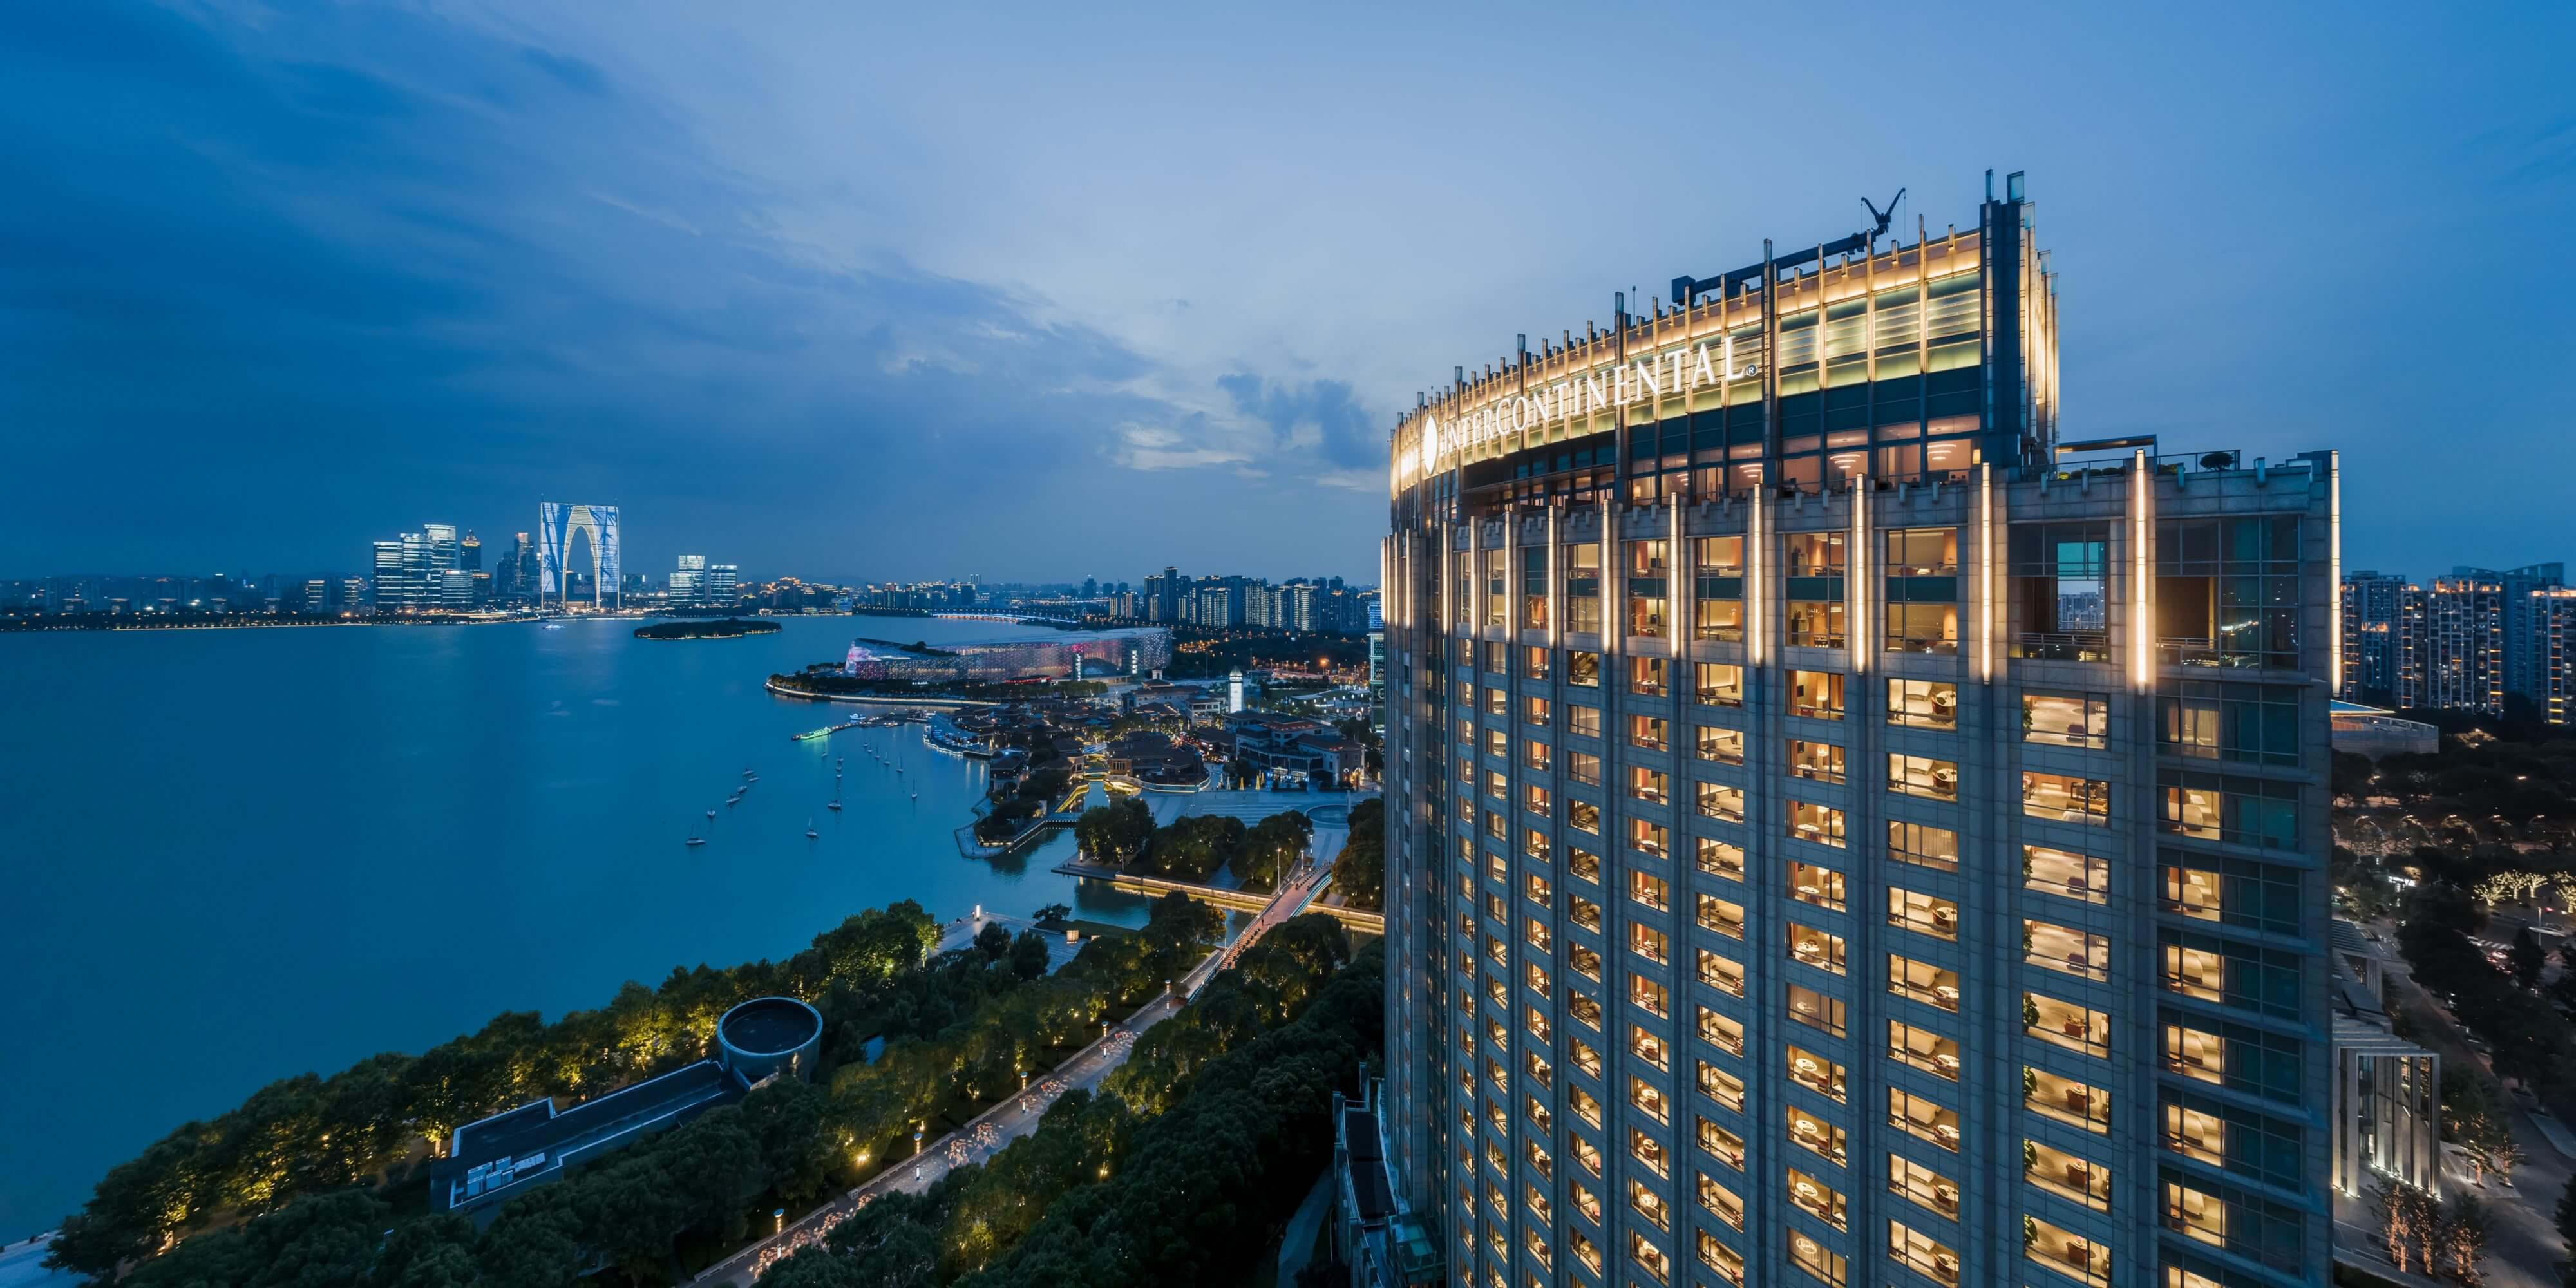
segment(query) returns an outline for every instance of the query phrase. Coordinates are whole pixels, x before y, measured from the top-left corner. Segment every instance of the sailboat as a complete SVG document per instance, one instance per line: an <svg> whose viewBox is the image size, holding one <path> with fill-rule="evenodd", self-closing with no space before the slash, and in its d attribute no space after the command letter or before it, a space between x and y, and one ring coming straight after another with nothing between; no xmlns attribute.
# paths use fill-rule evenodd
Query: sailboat
<svg viewBox="0 0 2576 1288"><path fill-rule="evenodd" d="M804 834L810 839L818 838L819 832L813 827L813 821L809 815L808 826Z"/></svg>
<svg viewBox="0 0 2576 1288"><path fill-rule="evenodd" d="M693 847L704 845L706 841L693 833L687 837L684 843L686 846Z"/></svg>
<svg viewBox="0 0 2576 1288"><path fill-rule="evenodd" d="M716 816L717 812L715 809L711 808L706 811L706 815L709 820L713 820Z"/></svg>

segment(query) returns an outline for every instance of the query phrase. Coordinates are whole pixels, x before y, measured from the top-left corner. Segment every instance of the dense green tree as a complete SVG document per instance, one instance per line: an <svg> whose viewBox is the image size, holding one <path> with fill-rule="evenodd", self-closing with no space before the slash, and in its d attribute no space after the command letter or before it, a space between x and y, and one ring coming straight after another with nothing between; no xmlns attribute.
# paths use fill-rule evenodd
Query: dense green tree
<svg viewBox="0 0 2576 1288"><path fill-rule="evenodd" d="M68 1218L48 1258L54 1265L97 1276L165 1251L179 1235L224 1211L246 1214L245 1236L284 1214L300 1197L325 1195L383 1177L416 1138L443 1150L455 1126L545 1095L581 1100L704 1056L722 1010L749 997L782 992L815 998L831 1035L826 1058L849 1059L866 1033L849 1034L895 980L917 971L940 929L915 902L906 901L849 918L787 962L675 969L657 990L629 984L601 1010L571 1012L549 1025L533 1012L506 1012L479 1030L413 1055L376 1055L326 1079L307 1074L272 1083L213 1121L186 1124L107 1175L81 1213ZM559 1248L530 1254L533 1239L501 1249L539 1275ZM239 1246L216 1241L191 1259Z"/></svg>
<svg viewBox="0 0 2576 1288"><path fill-rule="evenodd" d="M1202 881L1241 851L1249 831L1240 820L1226 815L1202 815L1182 817L1154 832L1145 850L1145 866L1158 874L1183 880Z"/></svg>
<svg viewBox="0 0 2576 1288"><path fill-rule="evenodd" d="M1076 841L1082 852L1099 862L1118 863L1134 853L1155 830L1150 808L1140 798L1128 797L1086 811L1075 823Z"/></svg>
<svg viewBox="0 0 2576 1288"><path fill-rule="evenodd" d="M1011 944L1010 931L998 922L988 922L974 937L974 948L983 954L987 960L999 961L1008 954Z"/></svg>
<svg viewBox="0 0 2576 1288"><path fill-rule="evenodd" d="M2547 956L2528 925L2517 930L2509 945L2508 958L2510 968L2518 982L2527 988L2536 986Z"/></svg>
<svg viewBox="0 0 2576 1288"><path fill-rule="evenodd" d="M1008 956L1012 973L1025 980L1036 979L1046 973L1051 957L1050 947L1045 935L1038 930L1030 929L1021 932L1012 942Z"/></svg>
<svg viewBox="0 0 2576 1288"><path fill-rule="evenodd" d="M1232 869L1244 887L1257 890L1273 889L1287 874L1304 850L1313 829L1312 820L1302 811L1290 810L1271 815L1252 827L1231 862Z"/></svg>
<svg viewBox="0 0 2576 1288"><path fill-rule="evenodd" d="M1333 886L1351 906L1375 911L1383 906L1384 868L1384 806L1381 798L1372 797L1351 807L1348 839L1333 868Z"/></svg>
<svg viewBox="0 0 2576 1288"><path fill-rule="evenodd" d="M959 1282L978 1288L1073 1288L1222 1282L1241 1273L1244 1250L1260 1246L1300 1200L1306 1183L1327 1160L1332 1136L1328 1115L1332 1090L1350 1086L1360 1057L1372 1050L1383 1023L1383 947L1374 945L1327 986L1295 1022L1255 1038L1207 1064L1172 1108L1141 1125L1107 1178L1061 1196L1015 1249Z"/></svg>

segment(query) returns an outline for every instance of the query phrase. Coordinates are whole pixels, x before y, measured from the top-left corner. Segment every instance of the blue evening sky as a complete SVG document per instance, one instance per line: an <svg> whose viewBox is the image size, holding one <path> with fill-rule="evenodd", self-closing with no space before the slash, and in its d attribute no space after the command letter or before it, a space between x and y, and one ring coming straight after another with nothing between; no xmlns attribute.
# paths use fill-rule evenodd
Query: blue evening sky
<svg viewBox="0 0 2576 1288"><path fill-rule="evenodd" d="M1383 435L1416 390L1533 336L1608 318L1611 290L1718 271L1857 228L1860 198L1910 188L1901 221L1971 222L1985 169L2024 170L2061 277L2067 434L2160 433L2168 450L2346 451L2346 564L2417 571L2567 557L2568 400L2554 395L2576 325L2565 215L2576 192L2576 11L2564 5L1263 6L1039 7L551 2L339 6L83 2L12 5L0 19L0 572L356 569L369 539L445 519L501 544L548 499L622 504L633 570L699 551L759 574L1137 579L1153 568L1371 577L1384 511Z"/></svg>

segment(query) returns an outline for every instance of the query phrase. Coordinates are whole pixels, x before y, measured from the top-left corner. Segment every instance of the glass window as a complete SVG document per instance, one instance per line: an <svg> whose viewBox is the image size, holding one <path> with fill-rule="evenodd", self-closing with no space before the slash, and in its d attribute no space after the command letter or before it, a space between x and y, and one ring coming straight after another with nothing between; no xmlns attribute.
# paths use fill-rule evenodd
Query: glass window
<svg viewBox="0 0 2576 1288"><path fill-rule="evenodd" d="M1662 637L1669 634L1669 546L1664 539L1625 541L1627 563L1628 629L1631 636Z"/></svg>
<svg viewBox="0 0 2576 1288"><path fill-rule="evenodd" d="M1703 1207L1733 1228L1742 1230L1744 1221L1744 1208L1742 1199L1735 1192L1705 1173L1699 1173L1697 1177L1697 1197Z"/></svg>
<svg viewBox="0 0 2576 1288"><path fill-rule="evenodd" d="M1576 650L1569 652L1566 684L1578 687L1598 687L1600 683L1601 655L1596 652Z"/></svg>
<svg viewBox="0 0 2576 1288"><path fill-rule="evenodd" d="M2164 911L2182 916L2287 935L2300 934L2300 907L2303 876L2298 869L2262 862L2160 849Z"/></svg>
<svg viewBox="0 0 2576 1288"><path fill-rule="evenodd" d="M1657 910L1663 910L1668 907L1669 895L1669 885L1663 878L1644 871L1632 871L1629 875L1629 896L1634 901Z"/></svg>
<svg viewBox="0 0 2576 1288"><path fill-rule="evenodd" d="M1958 576L1958 530L1954 528L1890 529L1884 533L1886 570L1888 576L1915 578L1953 577Z"/></svg>
<svg viewBox="0 0 2576 1288"><path fill-rule="evenodd" d="M1961 1133L1958 1114L1928 1098L1891 1087L1888 1093L1888 1125L1955 1152L1959 1148Z"/></svg>
<svg viewBox="0 0 2576 1288"><path fill-rule="evenodd" d="M1743 668L1737 665L1717 663L1696 663L1695 668L1695 698L1701 704L1735 707L1742 706L1744 692Z"/></svg>
<svg viewBox="0 0 2576 1288"><path fill-rule="evenodd" d="M1731 1018L1705 1007L1697 1007L1696 1011L1698 1036L1727 1054L1740 1058L1744 1056L1744 1031L1741 1023Z"/></svg>
<svg viewBox="0 0 2576 1288"><path fill-rule="evenodd" d="M2286 1019L2298 1019L2302 1008L2304 979L2301 961L2297 954L2265 949L2171 928L2159 929L2164 987L2188 997Z"/></svg>
<svg viewBox="0 0 2576 1288"><path fill-rule="evenodd" d="M1786 997L1791 1017L1801 1023L1821 1030L1835 1037L1845 1036L1845 1005L1839 998L1795 984L1786 985Z"/></svg>
<svg viewBox="0 0 2576 1288"><path fill-rule="evenodd" d="M1841 847L1847 844L1845 834L1845 814L1842 810L1806 802L1792 800L1787 811L1787 832L1794 838L1828 846Z"/></svg>
<svg viewBox="0 0 2576 1288"><path fill-rule="evenodd" d="M1884 648L1891 653L1911 653L1941 656L1956 656L1959 644L1959 610L1955 603L1900 602L1891 600L1884 609Z"/></svg>
<svg viewBox="0 0 2576 1288"><path fill-rule="evenodd" d="M1697 949L1696 954L1696 972L1700 981L1736 997L1744 997L1744 975L1741 963L1705 949Z"/></svg>
<svg viewBox="0 0 2576 1288"><path fill-rule="evenodd" d="M1735 1133L1704 1117L1695 1117L1695 1135L1700 1148L1739 1172L1743 1169L1745 1161L1745 1148L1743 1140Z"/></svg>
<svg viewBox="0 0 2576 1288"><path fill-rule="evenodd" d="M1889 992L1954 1013L1958 1011L1961 994L1958 973L1931 963L1890 953L1888 960Z"/></svg>
<svg viewBox="0 0 2576 1288"><path fill-rule="evenodd" d="M1786 1234L1791 1264L1830 1288L1846 1288L1847 1261L1842 1255L1824 1247L1809 1236L1793 1229Z"/></svg>
<svg viewBox="0 0 2576 1288"><path fill-rule="evenodd" d="M1567 732L1580 736L1596 738L1601 737L1601 708L1576 704L1568 704L1567 709Z"/></svg>
<svg viewBox="0 0 2576 1288"><path fill-rule="evenodd" d="M2111 1252L2108 1245L2095 1243L2051 1223L2026 1215L2023 1219L2023 1233L2026 1258L2071 1277L2091 1288L2110 1288Z"/></svg>
<svg viewBox="0 0 2576 1288"><path fill-rule="evenodd" d="M1837 974L1844 973L1845 945L1841 937L1791 922L1787 927L1787 938L1791 958L1801 963Z"/></svg>
<svg viewBox="0 0 2576 1288"><path fill-rule="evenodd" d="M1643 819L1630 819L1629 835L1631 847L1659 859L1668 857L1669 832L1665 826Z"/></svg>
<svg viewBox="0 0 2576 1288"><path fill-rule="evenodd" d="M2107 902L2108 887L2107 860L2047 846L2025 845L2023 849L2024 888L2100 904Z"/></svg>
<svg viewBox="0 0 2576 1288"><path fill-rule="evenodd" d="M1839 648L1845 644L1845 606L1842 600L1807 600L1793 599L1786 602L1786 642L1791 645L1806 647Z"/></svg>
<svg viewBox="0 0 2576 1288"><path fill-rule="evenodd" d="M1745 921L1743 905L1704 894L1696 895L1696 919L1701 926L1740 940L1744 937Z"/></svg>
<svg viewBox="0 0 2576 1288"><path fill-rule="evenodd" d="M1959 1215L1960 1191L1955 1181L1902 1155L1889 1153L1889 1189L1918 1205L1953 1220Z"/></svg>
<svg viewBox="0 0 2576 1288"><path fill-rule="evenodd" d="M2107 1134L2110 1128L2110 1095L2105 1091L2032 1066L2024 1066L2022 1078L2023 1104L2031 1112L2099 1134Z"/></svg>
<svg viewBox="0 0 2576 1288"><path fill-rule="evenodd" d="M1805 717L1838 720L1844 718L1844 676L1837 672L1793 671L1789 673L1791 714Z"/></svg>
<svg viewBox="0 0 2576 1288"><path fill-rule="evenodd" d="M1669 695L1669 676L1670 664L1666 658L1640 657L1629 658L1630 692L1642 696L1661 697Z"/></svg>
<svg viewBox="0 0 2576 1288"><path fill-rule="evenodd" d="M2108 822L2110 790L2108 781L2024 770L2022 777L2023 813L2030 817L2105 826Z"/></svg>
<svg viewBox="0 0 2576 1288"><path fill-rule="evenodd" d="M1633 766L1630 770L1630 794L1635 798L1658 804L1669 803L1668 784L1668 775L1663 771L1644 766Z"/></svg>
<svg viewBox="0 0 2576 1288"><path fill-rule="evenodd" d="M1831 783L1842 783L1845 779L1844 749L1836 744L1792 739L1788 744L1788 765L1791 776Z"/></svg>
<svg viewBox="0 0 2576 1288"><path fill-rule="evenodd" d="M1889 856L1895 860L1944 871L1955 871L1958 866L1958 835L1955 831L1924 824L1891 820L1888 825Z"/></svg>
<svg viewBox="0 0 2576 1288"><path fill-rule="evenodd" d="M2171 682L2176 692L2159 698L2159 751L2170 756L2245 764L2294 766L2300 763L2297 687L2204 681Z"/></svg>
<svg viewBox="0 0 2576 1288"><path fill-rule="evenodd" d="M2301 611L2300 515L2256 515L2160 520L2156 539L2157 633L2162 660L2170 665L2299 669L2298 619Z"/></svg>
<svg viewBox="0 0 2576 1288"><path fill-rule="evenodd" d="M2025 693L2022 702L2022 726L2024 740L2029 743L2096 749L2107 747L2108 695L2099 693L2067 693L2034 690Z"/></svg>
<svg viewBox="0 0 2576 1288"><path fill-rule="evenodd" d="M1740 881L1745 877L1745 856L1741 846L1713 838L1695 838L1696 854L1696 865L1700 871Z"/></svg>
<svg viewBox="0 0 2576 1288"><path fill-rule="evenodd" d="M1844 1196L1829 1185L1809 1174L1792 1167L1787 1172L1788 1196L1791 1202L1809 1214L1838 1230L1846 1228Z"/></svg>
<svg viewBox="0 0 2576 1288"><path fill-rule="evenodd" d="M2108 981L2111 946L2107 937L2042 921L2024 919L2022 932L2024 961L2029 964L2099 982Z"/></svg>
<svg viewBox="0 0 2576 1288"><path fill-rule="evenodd" d="M2109 521L2012 523L2008 550L2013 624L2013 657L2094 662L2109 660L2108 631Z"/></svg>
<svg viewBox="0 0 2576 1288"><path fill-rule="evenodd" d="M1744 762L1745 737L1742 731L1702 725L1695 728L1697 759L1723 764L1740 765Z"/></svg>
<svg viewBox="0 0 2576 1288"><path fill-rule="evenodd" d="M1956 801L1959 787L1959 772L1955 762L1920 756L1889 754L1887 758L1888 790L1893 793L1946 801Z"/></svg>
<svg viewBox="0 0 2576 1288"><path fill-rule="evenodd" d="M2187 770L2163 769L2157 774L2162 805L2161 829L2169 833L2262 848L2296 849L2299 844L2299 784Z"/></svg>
<svg viewBox="0 0 2576 1288"><path fill-rule="evenodd" d="M1892 926L1955 941L1958 935L1959 917L1957 905L1953 900L1891 886L1888 891L1888 922Z"/></svg>
<svg viewBox="0 0 2576 1288"><path fill-rule="evenodd" d="M1642 715L1631 715L1630 720L1630 744L1641 748L1658 751L1667 750L1669 744L1666 721L1661 718Z"/></svg>
<svg viewBox="0 0 2576 1288"><path fill-rule="evenodd" d="M1743 823L1745 816L1745 793L1743 789L1725 784L1710 782L1698 782L1694 784L1696 798L1696 809L1701 816L1736 823Z"/></svg>
<svg viewBox="0 0 2576 1288"><path fill-rule="evenodd" d="M1919 728L1955 729L1957 717L1957 686L1951 682L1889 679L1888 684L1888 721L1892 724Z"/></svg>
<svg viewBox="0 0 2576 1288"><path fill-rule="evenodd" d="M1844 1067L1824 1055L1792 1045L1786 1048L1787 1073L1792 1081L1839 1103L1845 1099L1846 1080Z"/></svg>
<svg viewBox="0 0 2576 1288"><path fill-rule="evenodd" d="M1700 538L1694 542L1696 562L1695 579L1694 634L1697 638L1738 641L1743 638L1743 536Z"/></svg>
<svg viewBox="0 0 2576 1288"><path fill-rule="evenodd" d="M1840 912L1845 907L1845 881L1842 873L1819 865L1793 861L1789 868L1791 894L1796 900Z"/></svg>
<svg viewBox="0 0 2576 1288"><path fill-rule="evenodd" d="M2025 1034L2064 1048L2102 1058L2108 1058L2110 1028L2107 1015L2041 994L2024 992L2023 1015Z"/></svg>
<svg viewBox="0 0 2576 1288"><path fill-rule="evenodd" d="M1598 633L1602 628L1601 584L1602 575L1600 546L1592 542L1564 547L1566 566L1565 605L1568 631L1582 633Z"/></svg>
<svg viewBox="0 0 2576 1288"><path fill-rule="evenodd" d="M1842 1130L1818 1116L1793 1104L1785 1110L1791 1141L1837 1164L1844 1162L1846 1137Z"/></svg>
<svg viewBox="0 0 2576 1288"><path fill-rule="evenodd" d="M1741 1113L1745 1105L1745 1083L1705 1060L1698 1060L1696 1064L1696 1084L1699 1091L1721 1104Z"/></svg>
<svg viewBox="0 0 2576 1288"><path fill-rule="evenodd" d="M1791 532L1783 536L1786 558L1786 575L1790 577L1840 577L1846 569L1846 535L1838 530L1819 532ZM1833 597L1840 597L1838 590Z"/></svg>
<svg viewBox="0 0 2576 1288"><path fill-rule="evenodd" d="M1888 1055L1895 1061L1954 1082L1958 1080L1962 1063L1958 1041L1931 1029L1891 1020L1888 1024Z"/></svg>

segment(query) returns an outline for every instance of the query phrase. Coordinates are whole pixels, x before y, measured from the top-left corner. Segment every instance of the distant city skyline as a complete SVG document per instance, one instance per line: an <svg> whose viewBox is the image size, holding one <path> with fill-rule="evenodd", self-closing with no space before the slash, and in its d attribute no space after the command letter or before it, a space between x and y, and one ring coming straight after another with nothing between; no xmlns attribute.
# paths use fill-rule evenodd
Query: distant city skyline
<svg viewBox="0 0 2576 1288"><path fill-rule="evenodd" d="M2470 9L2020 10L1973 25L1931 10L1822 20L1903 55L1870 89L1812 59L1729 59L1699 93L1701 129L1601 131L1599 87L1661 83L1628 41L1565 41L1543 25L1426 11L1265 15L636 10L538 2L502 10L325 8L271 23L216 6L44 5L14 13L0 51L0 158L12 173L0 420L17 430L0 484L0 568L339 567L367 539L434 519L506 535L545 497L614 497L635 527L634 567L718 552L745 568L1037 577L1071 549L1098 576L1186 549L1243 570L1367 570L1386 511L1385 434L1427 382L1610 311L1609 297L1848 233L1901 185L1900 225L1972 207L1983 169L2024 170L2063 278L2068 436L2156 433L2170 452L2344 450L2345 558L2355 566L2507 565L2551 537L2563 411L2540 381L2459 374L2540 371L2570 347L2570 263L2533 242L2568 204L2576 163L2555 52L2576 41L2568 8ZM1598 183L1527 183L1427 161L1501 129L1523 155L1584 158L1584 175L1652 177L1615 236L1565 236L1600 219ZM1799 29L1741 13L1672 7L1622 21L1673 49L1746 50ZM1747 160L1723 104L1779 105L1745 120L1836 143ZM948 61L896 52L972 48L978 87L961 94ZM1895 128L1909 95L1965 129ZM1497 69L1477 77L1418 74L1424 59ZM1991 29L2047 57L2001 59Z"/></svg>

